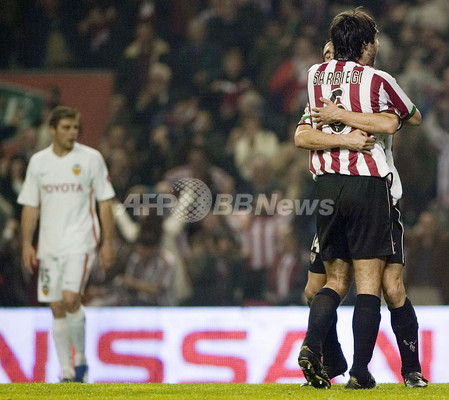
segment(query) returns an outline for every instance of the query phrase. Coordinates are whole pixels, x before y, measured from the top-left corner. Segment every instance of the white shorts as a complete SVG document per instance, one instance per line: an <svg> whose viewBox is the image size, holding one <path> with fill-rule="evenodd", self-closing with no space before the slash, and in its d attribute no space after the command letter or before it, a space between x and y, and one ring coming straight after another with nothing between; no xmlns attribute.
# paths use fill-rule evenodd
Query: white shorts
<svg viewBox="0 0 449 400"><path fill-rule="evenodd" d="M40 259L38 283L38 301L44 303L54 302L62 300L62 292L65 290L83 295L90 271L97 253L94 251L88 253L67 255L58 257L50 256L45 256Z"/></svg>

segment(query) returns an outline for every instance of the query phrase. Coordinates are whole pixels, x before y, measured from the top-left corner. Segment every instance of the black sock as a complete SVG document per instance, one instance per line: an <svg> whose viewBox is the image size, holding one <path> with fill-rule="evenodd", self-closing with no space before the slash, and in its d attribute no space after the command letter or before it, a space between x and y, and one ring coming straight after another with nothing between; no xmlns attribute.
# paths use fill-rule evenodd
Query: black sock
<svg viewBox="0 0 449 400"><path fill-rule="evenodd" d="M311 351L320 356L322 353L322 345L324 341L335 316L337 308L340 302L340 298L337 292L328 288L322 288L317 293L313 299L310 308L308 323L308 327L305 339L303 345L308 346Z"/></svg>
<svg viewBox="0 0 449 400"><path fill-rule="evenodd" d="M408 298L407 298L404 305L398 308L390 309L391 315L391 324L400 352L402 364L401 371L402 375L409 372L421 372L421 368L419 360L418 341L418 321L412 304Z"/></svg>
<svg viewBox="0 0 449 400"><path fill-rule="evenodd" d="M371 360L378 333L381 318L380 309L380 298L376 296L367 294L357 295L353 318L354 352L354 359L350 374L362 379L367 376L368 368L368 364Z"/></svg>
<svg viewBox="0 0 449 400"><path fill-rule="evenodd" d="M334 318L333 318L327 334L322 345L323 364L327 366L334 365L344 356L338 339L337 328L337 313L335 312Z"/></svg>

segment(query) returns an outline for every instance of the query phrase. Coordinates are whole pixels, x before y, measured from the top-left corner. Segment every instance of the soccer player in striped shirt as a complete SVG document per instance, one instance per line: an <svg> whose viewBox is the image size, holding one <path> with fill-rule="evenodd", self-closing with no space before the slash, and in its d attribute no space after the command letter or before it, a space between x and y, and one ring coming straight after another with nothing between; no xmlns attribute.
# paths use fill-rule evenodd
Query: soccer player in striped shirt
<svg viewBox="0 0 449 400"><path fill-rule="evenodd" d="M418 339L418 323L415 311L411 302L406 296L406 292L403 280L404 252L403 237L404 232L401 220L401 214L397 204L402 195L402 187L400 177L395 167L392 152L392 136L387 136L385 149L392 174L390 190L393 205L392 212L392 229L395 251L392 256L387 257L383 275L382 288L384 296L391 314L391 324L396 337L401 357L402 365L401 372L406 387L418 388L427 386L427 380L422 376L419 358ZM336 330L337 315L323 344L323 365L330 379L345 372L347 368L347 364L341 349ZM312 244L308 280L305 290L305 294L310 304L314 296L326 283L326 271L319 252L318 240L316 234ZM329 100L323 99L327 106L313 109L312 119L320 126L345 120L349 126L357 128L357 123L350 119L357 114L340 108ZM380 113L376 114L361 114L356 118L365 118L367 124L373 124L372 128L365 127L368 132L375 132L389 121L384 119L389 116ZM323 48L323 61L330 61L333 57L333 44L329 40ZM310 120L307 111L299 123ZM402 126L401 121L397 117L398 129Z"/></svg>
<svg viewBox="0 0 449 400"><path fill-rule="evenodd" d="M344 121L321 126L313 120L311 125L299 124L295 138L296 146L311 150L310 170L317 178L317 194L320 200L331 199L334 203L334 212L330 215L317 214L317 229L322 257L326 265L327 283L312 300L307 334L300 352L299 363L309 383L316 387L330 387L330 381L323 368L320 358L323 343L339 304L352 277L353 268L358 293L353 318L354 346L354 359L347 388L372 388L376 384L367 367L372 355L380 323L380 294L385 258L394 253L391 229L391 208L388 181L390 170L385 151L387 135L395 134L397 127L397 116L413 125L418 125L421 121L420 113L391 76L372 67L378 48L377 28L373 19L360 8L338 14L333 20L331 26L331 39L334 45L335 60L312 66L309 71L308 90L310 109L324 106L323 98L330 100L342 108L356 113L352 118L360 128L354 129ZM367 135L371 125L363 118L356 118L362 114L384 113L388 124L373 135Z"/></svg>

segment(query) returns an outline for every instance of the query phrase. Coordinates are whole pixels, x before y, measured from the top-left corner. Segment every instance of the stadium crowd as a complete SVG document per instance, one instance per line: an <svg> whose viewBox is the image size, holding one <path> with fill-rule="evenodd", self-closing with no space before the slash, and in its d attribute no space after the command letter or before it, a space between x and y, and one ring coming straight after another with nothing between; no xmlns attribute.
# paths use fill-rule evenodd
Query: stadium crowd
<svg viewBox="0 0 449 400"><path fill-rule="evenodd" d="M295 147L292 136L305 107L307 71L311 65L321 61L321 49L328 36L328 23L337 12L363 4L381 25L380 48L376 66L395 75L422 113L424 125L411 131L404 125L394 139L395 160L405 188L401 206L406 229L406 286L414 304L449 304L449 294L443 287L449 279L449 47L449 0L375 0L108 0L10 0L0 2L0 69L13 70L105 69L114 71L114 84L109 121L97 145L106 160L116 194L115 207L117 262L106 274L98 264L93 270L85 299L87 305L184 305L199 306L307 304L303 295L314 228L314 216L265 212L234 212L224 216L211 213L197 223L184 223L170 214L136 213L125 204L129 194L170 193L172 184L184 177L194 177L205 182L213 194L247 194L254 197L253 210L257 210L258 201L312 200L314 184L308 169L308 153ZM0 150L0 306L36 306L35 277L25 272L21 264L20 207L15 203L30 156L50 143L44 119L50 110L61 102L57 86L44 91L41 119L25 129L17 129L20 115L9 125L0 127L0 143L17 140L17 153L7 156Z"/></svg>

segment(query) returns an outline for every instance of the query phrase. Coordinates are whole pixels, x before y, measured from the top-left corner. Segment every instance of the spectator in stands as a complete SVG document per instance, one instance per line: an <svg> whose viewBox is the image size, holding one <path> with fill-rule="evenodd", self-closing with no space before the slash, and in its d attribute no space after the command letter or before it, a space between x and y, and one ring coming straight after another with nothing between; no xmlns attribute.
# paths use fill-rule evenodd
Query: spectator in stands
<svg viewBox="0 0 449 400"><path fill-rule="evenodd" d="M312 43L310 38L303 36L299 36L294 42L291 49L291 54L274 72L269 84L269 91L282 104L280 111L288 116L293 116L301 113L307 102L307 71L310 66L321 61L318 55L317 48Z"/></svg>
<svg viewBox="0 0 449 400"><path fill-rule="evenodd" d="M234 189L234 181L230 175L220 168L210 163L208 156L202 148L194 148L190 149L187 155L187 163L183 165L168 170L164 177L167 182L173 183L182 178L192 177L203 181L211 191L213 196L218 193L233 193Z"/></svg>
<svg viewBox="0 0 449 400"><path fill-rule="evenodd" d="M38 121L38 128L37 149L40 150L50 145L52 140L49 128L47 123L48 117L50 113L56 106L61 105L61 93L60 88L56 85L47 85L42 92L42 106L41 110L40 121Z"/></svg>
<svg viewBox="0 0 449 400"><path fill-rule="evenodd" d="M119 62L116 72L114 92L124 95L130 108L133 109L137 101L139 90L147 86L148 78L148 72L152 64L156 62L165 62L170 50L168 43L159 38L152 24L142 22L137 25L135 37L134 41L129 44L125 50Z"/></svg>
<svg viewBox="0 0 449 400"><path fill-rule="evenodd" d="M276 213L276 205L282 196L280 193L274 192L267 197L263 196L256 196L253 201L253 208L248 226L242 232L241 239L243 253L248 259L245 283L244 296L244 304L269 304L268 289L268 276L280 254L281 249L280 234L287 227L290 222L290 216L283 216Z"/></svg>
<svg viewBox="0 0 449 400"><path fill-rule="evenodd" d="M147 137L147 142L142 145L139 149L140 164L138 170L140 182L147 185L153 185L162 180L165 173L175 165L175 153L173 144L169 133L169 129L167 125L162 124L153 128L149 133Z"/></svg>
<svg viewBox="0 0 449 400"><path fill-rule="evenodd" d="M23 269L19 255L21 250L20 240L21 242L19 223L17 219L9 217L3 214L0 208L0 307L17 307L26 306L32 304L28 299L29 289L31 282L31 276Z"/></svg>
<svg viewBox="0 0 449 400"><path fill-rule="evenodd" d="M280 254L269 273L268 280L268 285L269 291L268 298L271 304L276 305L288 304L289 301L292 297L293 292L299 276L304 268L301 258L301 249L297 242L297 239L289 230L279 231L281 245Z"/></svg>
<svg viewBox="0 0 449 400"><path fill-rule="evenodd" d="M15 155L10 159L4 158L0 160L2 164L0 175L0 195L4 202L3 209L12 210L7 212L8 216L20 219L20 215L21 207L16 202L17 197L21 189L25 179L25 175L27 160L19 155Z"/></svg>
<svg viewBox="0 0 449 400"><path fill-rule="evenodd" d="M19 22L18 26L20 47L18 53L19 62L26 67L33 68L67 68L76 65L77 61L74 46L76 42L73 40L76 34L76 25L77 21L74 15L72 7L60 0L46 0L35 2L23 2L22 7L22 18Z"/></svg>
<svg viewBox="0 0 449 400"><path fill-rule="evenodd" d="M217 78L220 68L221 63L222 51L217 45L208 40L205 22L199 18L195 18L189 21L186 31L186 42L180 46L175 53L174 58L175 60L173 64L175 84L187 91L191 93L200 94L204 93L209 83Z"/></svg>
<svg viewBox="0 0 449 400"><path fill-rule="evenodd" d="M412 293L418 294L424 290L426 295L430 297L429 293L426 289L435 287L433 299L433 303L449 304L449 298L446 283L449 278L447 266L447 261L449 257L449 232L442 230L439 226L436 214L430 210L426 210L421 213L417 222L413 227L406 232L407 266L405 280L406 285ZM421 296L414 303L418 304L425 302L425 298Z"/></svg>
<svg viewBox="0 0 449 400"><path fill-rule="evenodd" d="M210 112L205 110L199 110L196 115L190 126L191 136L188 141L195 147L202 148L209 156L212 163L224 169L232 174L232 169L233 161L226 152L222 151L226 146L226 140L224 136L215 130L214 121Z"/></svg>
<svg viewBox="0 0 449 400"><path fill-rule="evenodd" d="M216 79L212 81L209 85L208 103L215 118L217 118L220 130L228 131L235 123L237 119L237 109L239 98L246 90L250 89L253 85L246 68L246 63L240 48L236 47L227 50L224 55L222 63L221 70Z"/></svg>
<svg viewBox="0 0 449 400"><path fill-rule="evenodd" d="M211 17L207 22L207 26L209 39L220 47L224 51L234 48L238 48L242 49L250 45L250 38L243 36L245 21L239 17L239 8L236 0L221 0L214 3L213 15Z"/></svg>
<svg viewBox="0 0 449 400"><path fill-rule="evenodd" d="M170 110L171 102L170 84L172 75L171 69L168 65L161 63L152 63L149 69L148 75L148 79L144 86L138 92L137 97L137 101L134 108L134 115L133 122L139 125L142 129L154 127L164 122L166 116Z"/></svg>
<svg viewBox="0 0 449 400"><path fill-rule="evenodd" d="M117 28L119 18L117 7L113 4L108 4L103 7L96 1L86 11L84 18L78 23L76 40L79 57L83 60L83 64L90 68L109 68L114 66L123 49L122 40L123 37Z"/></svg>
<svg viewBox="0 0 449 400"><path fill-rule="evenodd" d="M146 230L142 231L134 246L134 250L126 264L124 273L117 280L117 284L122 287L120 305L149 306L172 306L176 305L176 300L174 288L174 279L175 269L173 256L161 247L160 240L160 231L156 233L154 227L150 227Z"/></svg>
<svg viewBox="0 0 449 400"><path fill-rule="evenodd" d="M192 296L185 301L184 305L191 306L211 306L215 305L217 300L216 295L216 284L218 275L216 267L216 258L214 248L207 245L207 238L202 231L198 231L193 237L191 241L191 250L187 262L187 267L188 275L192 285ZM209 238L209 244L211 238Z"/></svg>
<svg viewBox="0 0 449 400"><path fill-rule="evenodd" d="M235 166L239 173L244 179L249 180L250 172L248 165L251 159L257 155L262 154L272 163L279 149L279 142L275 133L271 131L266 130L262 124L262 120L261 115L254 114L243 118L238 126L231 131L228 141L228 150L233 155Z"/></svg>
<svg viewBox="0 0 449 400"><path fill-rule="evenodd" d="M241 305L243 301L246 269L246 260L243 256L238 241L233 233L229 230L222 230L214 235L216 254L217 281L216 286L216 305L221 306L234 306Z"/></svg>

